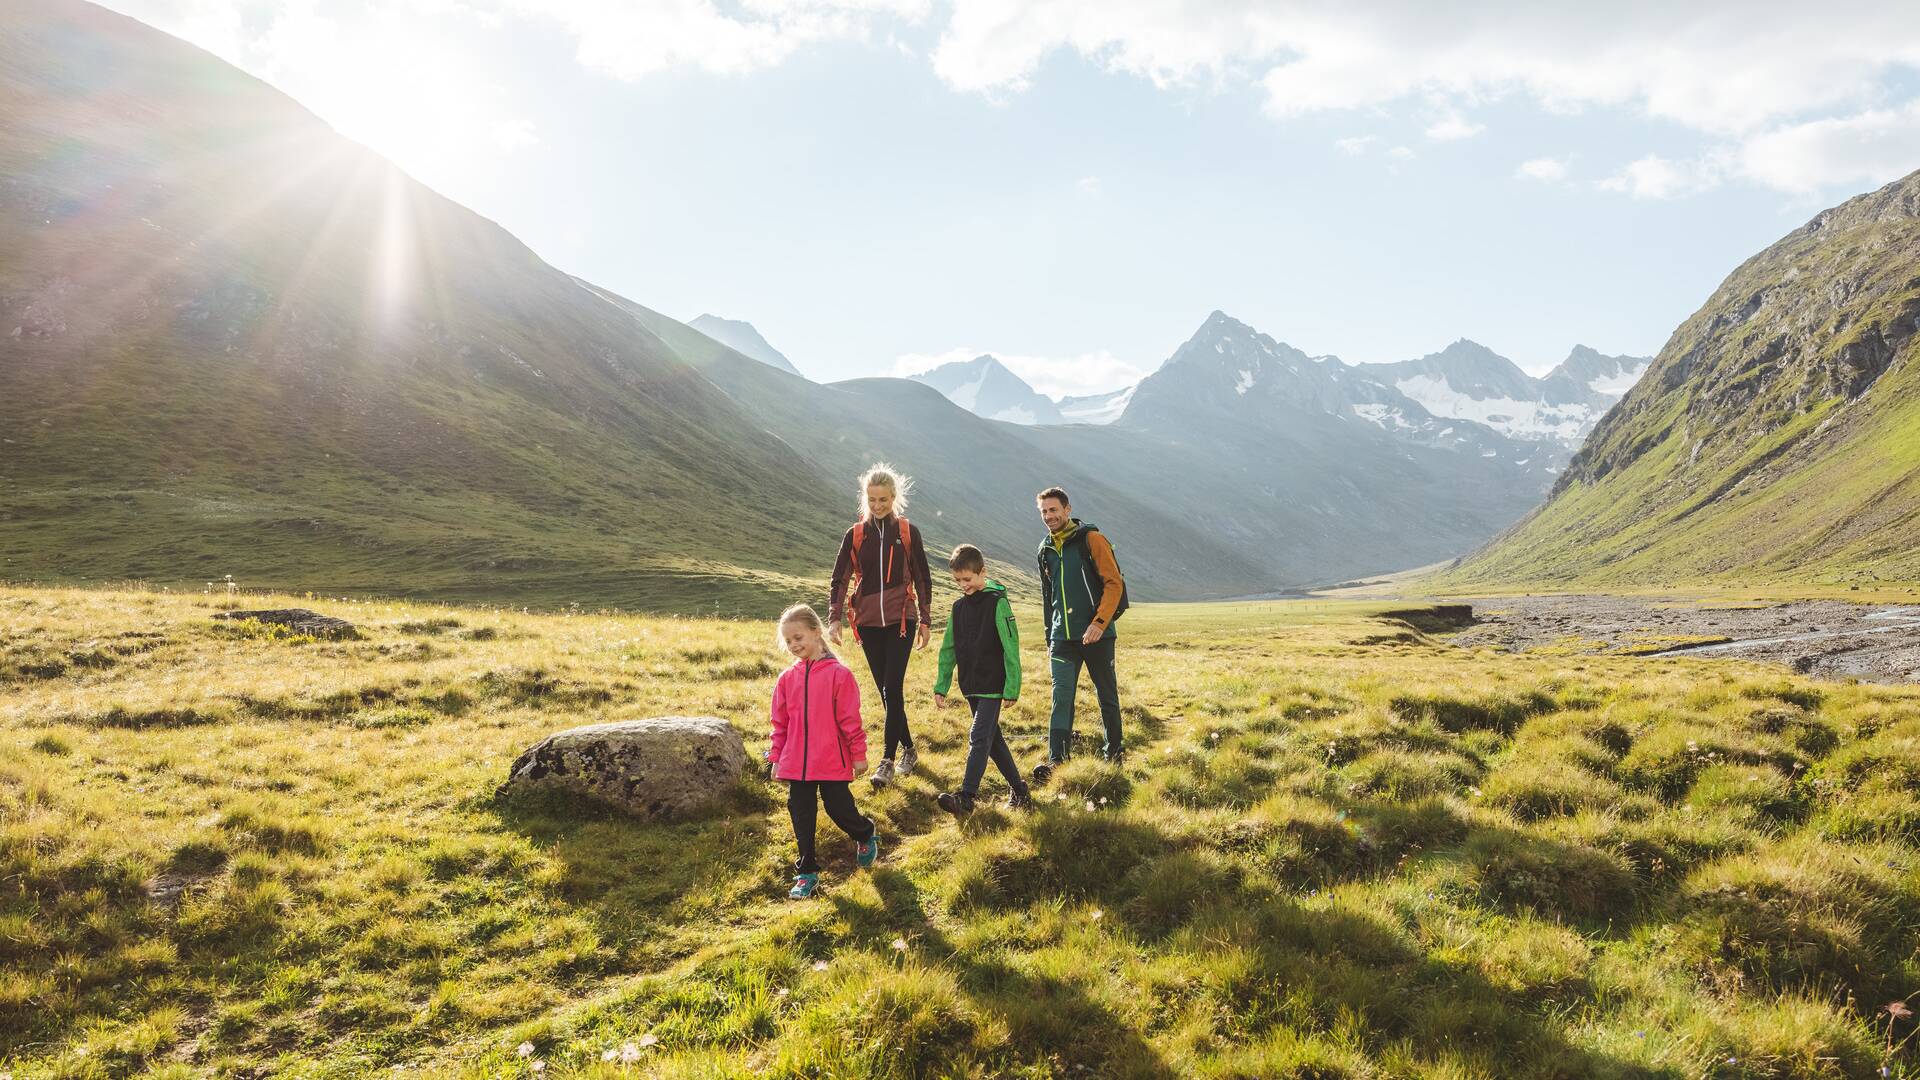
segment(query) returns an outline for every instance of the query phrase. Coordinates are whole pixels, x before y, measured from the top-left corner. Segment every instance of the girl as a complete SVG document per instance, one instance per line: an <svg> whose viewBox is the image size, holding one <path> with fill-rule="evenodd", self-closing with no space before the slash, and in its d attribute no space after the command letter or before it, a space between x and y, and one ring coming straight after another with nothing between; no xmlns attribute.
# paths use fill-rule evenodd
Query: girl
<svg viewBox="0 0 1920 1080"><path fill-rule="evenodd" d="M929 607L932 582L920 533L903 516L913 481L890 466L876 463L859 478L859 519L844 535L833 573L830 598L831 642L840 644L842 627L850 621L885 707L883 760L873 773L872 784L878 789L896 778L895 755L900 752L897 776L911 775L918 761L909 730L902 687L911 648L925 648L930 638Z"/></svg>
<svg viewBox="0 0 1920 1080"><path fill-rule="evenodd" d="M834 823L856 841L856 862L861 868L872 867L880 852L876 824L859 813L850 790L850 781L867 770L867 737L861 718L858 686L853 674L827 650L820 618L810 606L802 604L789 607L780 617L775 640L797 659L777 680L771 705L772 740L767 757L775 778L789 782L788 805L800 853L789 898L806 899L817 890L820 867L814 855L818 804L823 804Z"/></svg>

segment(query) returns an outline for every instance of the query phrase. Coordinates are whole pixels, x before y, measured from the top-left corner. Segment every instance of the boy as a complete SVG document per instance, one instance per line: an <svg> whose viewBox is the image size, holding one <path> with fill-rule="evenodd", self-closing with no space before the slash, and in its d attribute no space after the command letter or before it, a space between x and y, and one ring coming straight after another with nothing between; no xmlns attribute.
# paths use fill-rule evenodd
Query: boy
<svg viewBox="0 0 1920 1080"><path fill-rule="evenodd" d="M1001 732L999 722L1002 706L1016 703L1022 686L1017 627L1003 586L986 578L983 554L975 545L962 544L953 551L948 564L962 597L954 603L942 643L934 691L936 708L943 708L957 667L960 690L971 707L973 720L960 791L939 794L938 806L959 818L971 813L989 757L1006 779L1012 792L1007 805L1010 810L1031 807L1031 796Z"/></svg>

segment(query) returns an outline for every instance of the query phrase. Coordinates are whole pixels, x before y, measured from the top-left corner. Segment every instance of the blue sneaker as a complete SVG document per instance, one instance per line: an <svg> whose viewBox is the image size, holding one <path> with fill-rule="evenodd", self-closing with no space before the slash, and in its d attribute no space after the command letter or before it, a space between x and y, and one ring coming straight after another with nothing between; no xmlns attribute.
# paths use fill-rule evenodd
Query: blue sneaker
<svg viewBox="0 0 1920 1080"><path fill-rule="evenodd" d="M810 898L818 888L819 878L818 873L803 873L795 876L793 885L788 894L789 899L800 900Z"/></svg>
<svg viewBox="0 0 1920 1080"><path fill-rule="evenodd" d="M858 866L862 868L871 868L878 859L880 850L877 828L867 841L856 843L856 861Z"/></svg>

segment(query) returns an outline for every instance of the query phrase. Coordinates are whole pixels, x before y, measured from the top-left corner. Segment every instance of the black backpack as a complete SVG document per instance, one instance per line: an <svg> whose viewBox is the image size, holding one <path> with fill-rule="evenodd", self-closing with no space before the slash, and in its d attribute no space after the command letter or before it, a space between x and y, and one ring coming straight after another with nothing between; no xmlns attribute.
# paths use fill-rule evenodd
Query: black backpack
<svg viewBox="0 0 1920 1080"><path fill-rule="evenodd" d="M1090 555L1086 550L1088 533L1101 531L1096 527L1082 523L1068 542L1069 545L1079 544L1083 552L1083 560L1091 561ZM1122 584L1120 598L1108 625L1117 624L1118 620L1129 608L1130 600L1124 572L1121 571ZM1104 580L1095 575L1088 582L1092 595L1092 601L1097 609L1104 594ZM1043 544L1037 555L1041 580L1044 588L1048 588L1045 552L1047 545ZM1116 548L1115 555L1116 569L1120 569Z"/></svg>

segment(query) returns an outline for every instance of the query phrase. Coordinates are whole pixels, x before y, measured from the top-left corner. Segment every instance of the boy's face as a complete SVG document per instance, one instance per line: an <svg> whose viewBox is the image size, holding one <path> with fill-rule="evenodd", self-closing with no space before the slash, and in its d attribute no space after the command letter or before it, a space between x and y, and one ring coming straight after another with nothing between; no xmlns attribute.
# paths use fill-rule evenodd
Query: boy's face
<svg viewBox="0 0 1920 1080"><path fill-rule="evenodd" d="M983 588L986 582L984 571L968 569L952 570L952 575L956 584L965 595L971 595Z"/></svg>

